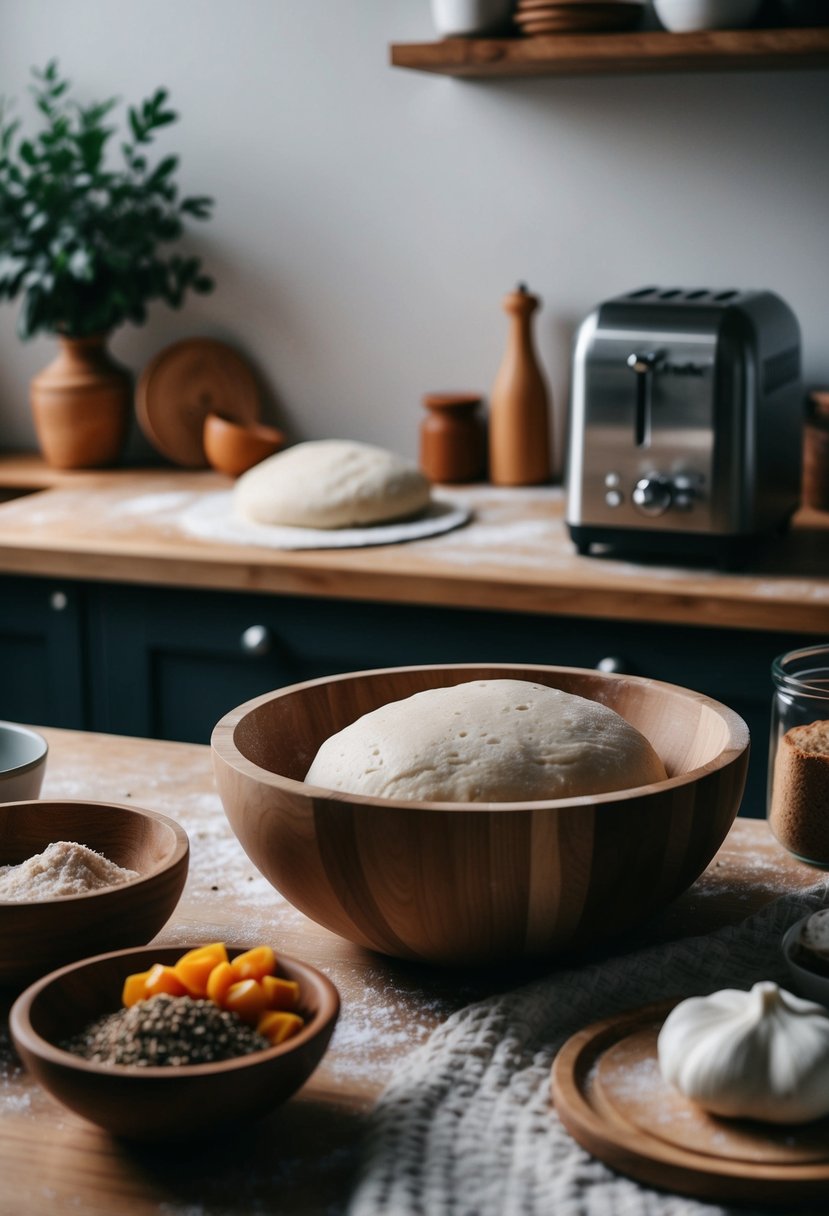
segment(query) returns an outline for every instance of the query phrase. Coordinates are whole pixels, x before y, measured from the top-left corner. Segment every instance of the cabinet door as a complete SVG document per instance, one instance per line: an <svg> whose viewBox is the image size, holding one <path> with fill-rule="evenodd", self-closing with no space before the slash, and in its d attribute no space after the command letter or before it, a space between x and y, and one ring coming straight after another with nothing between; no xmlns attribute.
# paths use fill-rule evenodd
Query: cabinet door
<svg viewBox="0 0 829 1216"><path fill-rule="evenodd" d="M493 623L492 614L470 614L465 611L320 599L142 587L102 586L90 589L91 637L93 668L92 711L95 730L206 743L215 724L228 710L262 693L299 681L349 671L406 664L530 659L534 652L524 619L520 624L521 654L503 653L504 632Z"/></svg>
<svg viewBox="0 0 829 1216"><path fill-rule="evenodd" d="M84 592L80 585L50 580L0 576L0 715L3 719L38 725L80 729L86 727L85 698Z"/></svg>
<svg viewBox="0 0 829 1216"><path fill-rule="evenodd" d="M94 599L94 661L93 716L97 730L204 743L208 742L214 725L229 709L269 690L317 676L407 660L398 647L382 642L388 607L369 604L364 612L340 602L205 591L115 587L97 587Z"/></svg>

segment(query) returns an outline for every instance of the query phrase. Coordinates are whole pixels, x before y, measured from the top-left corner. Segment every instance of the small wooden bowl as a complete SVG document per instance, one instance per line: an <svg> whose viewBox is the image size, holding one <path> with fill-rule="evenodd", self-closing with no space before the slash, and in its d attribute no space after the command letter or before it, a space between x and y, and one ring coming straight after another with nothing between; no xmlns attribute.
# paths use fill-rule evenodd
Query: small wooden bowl
<svg viewBox="0 0 829 1216"><path fill-rule="evenodd" d="M45 772L48 749L47 741L39 733L15 723L2 721L0 725L0 802L35 799L39 796Z"/></svg>
<svg viewBox="0 0 829 1216"><path fill-rule="evenodd" d="M205 417L203 433L204 450L208 461L215 470L236 477L285 446L286 438L282 431L264 424L235 422L212 412Z"/></svg>
<svg viewBox="0 0 829 1216"><path fill-rule="evenodd" d="M138 872L139 877L122 884L81 894L40 901L0 901L0 984L22 984L65 963L106 950L148 943L172 915L181 895L188 871L189 845L185 831L170 818L135 806L68 800L0 803L0 865L16 865L43 851L50 843L63 840L83 844L118 865Z"/></svg>
<svg viewBox="0 0 829 1216"><path fill-rule="evenodd" d="M148 969L155 961L172 965L189 947L166 948L152 946L110 953L66 966L31 985L16 1001L9 1016L12 1040L28 1071L59 1101L78 1114L118 1136L145 1141L181 1140L262 1115L285 1101L309 1078L324 1054L339 1014L339 997L334 985L311 965L280 955L277 973L299 983L305 1027L281 1045L254 1054L212 1064L160 1067L129 1067L95 1064L58 1046L101 1016L120 1008L122 983L127 975ZM240 949L228 950L232 958Z"/></svg>
<svg viewBox="0 0 829 1216"><path fill-rule="evenodd" d="M748 757L748 729L736 713L703 695L653 680L564 667L496 664L385 669L319 679L265 694L228 713L215 727L212 738L214 773L227 818L248 855L265 877L303 913L349 940L390 955L450 964L481 963L527 956L550 956L626 931L686 889L708 864L730 829L742 796ZM619 792L542 802L491 804L414 803L334 792L304 784L304 776L322 741L368 711L428 688L499 678L535 681L595 700L615 709L649 739L667 767L669 780Z"/></svg>

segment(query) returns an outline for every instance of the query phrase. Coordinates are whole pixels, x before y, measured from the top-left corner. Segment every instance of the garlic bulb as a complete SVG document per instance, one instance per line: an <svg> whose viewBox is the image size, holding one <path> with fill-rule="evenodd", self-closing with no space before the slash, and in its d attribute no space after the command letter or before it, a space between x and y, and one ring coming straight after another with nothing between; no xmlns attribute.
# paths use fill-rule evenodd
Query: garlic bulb
<svg viewBox="0 0 829 1216"><path fill-rule="evenodd" d="M687 1097L715 1115L790 1124L806 1122L829 1113L829 1010L780 989L776 983L766 981L755 984L750 992L728 989L681 1002L668 1016L658 1036L658 1058L662 1077Z"/></svg>

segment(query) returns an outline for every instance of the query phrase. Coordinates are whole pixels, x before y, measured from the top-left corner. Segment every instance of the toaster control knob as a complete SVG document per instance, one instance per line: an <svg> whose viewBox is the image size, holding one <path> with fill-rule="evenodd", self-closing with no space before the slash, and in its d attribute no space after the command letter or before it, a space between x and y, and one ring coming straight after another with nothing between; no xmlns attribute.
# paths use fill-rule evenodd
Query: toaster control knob
<svg viewBox="0 0 829 1216"><path fill-rule="evenodd" d="M636 483L632 495L632 500L636 508L643 514L650 516L658 516L665 512L671 504L671 485L667 478L654 475L642 478Z"/></svg>

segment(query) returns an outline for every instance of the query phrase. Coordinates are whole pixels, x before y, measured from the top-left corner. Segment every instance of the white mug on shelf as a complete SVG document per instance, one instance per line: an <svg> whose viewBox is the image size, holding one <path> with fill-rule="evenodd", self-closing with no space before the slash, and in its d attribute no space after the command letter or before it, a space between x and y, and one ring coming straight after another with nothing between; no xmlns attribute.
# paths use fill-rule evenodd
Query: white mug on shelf
<svg viewBox="0 0 829 1216"><path fill-rule="evenodd" d="M760 0L653 0L653 7L662 25L670 32L688 32L697 30L739 28L750 25L760 8Z"/></svg>
<svg viewBox="0 0 829 1216"><path fill-rule="evenodd" d="M512 0L431 0L432 19L438 34L444 37L481 35L500 32L506 29L512 12L513 5Z"/></svg>

